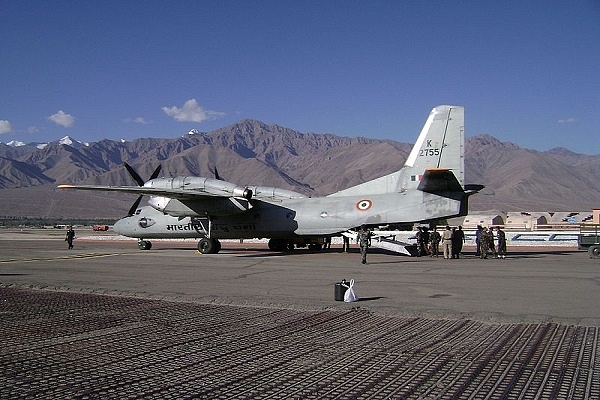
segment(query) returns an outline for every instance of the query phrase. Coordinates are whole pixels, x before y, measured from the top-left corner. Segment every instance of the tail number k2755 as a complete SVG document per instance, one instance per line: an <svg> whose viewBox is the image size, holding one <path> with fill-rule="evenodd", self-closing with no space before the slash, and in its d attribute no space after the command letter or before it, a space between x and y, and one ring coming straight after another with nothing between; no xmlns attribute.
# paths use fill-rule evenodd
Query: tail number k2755
<svg viewBox="0 0 600 400"><path fill-rule="evenodd" d="M421 149L419 153L419 156L439 156L440 154L440 149L438 148L424 148L426 149Z"/></svg>

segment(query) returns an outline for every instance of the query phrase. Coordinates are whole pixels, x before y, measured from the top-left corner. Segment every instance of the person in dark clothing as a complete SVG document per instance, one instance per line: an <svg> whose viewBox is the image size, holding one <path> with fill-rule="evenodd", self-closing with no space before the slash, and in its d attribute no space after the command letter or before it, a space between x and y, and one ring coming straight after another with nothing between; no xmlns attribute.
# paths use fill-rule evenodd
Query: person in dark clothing
<svg viewBox="0 0 600 400"><path fill-rule="evenodd" d="M69 226L67 231L66 234L65 241L69 242L68 243L68 249L73 249L73 241L75 236L75 232L72 227L73 226Z"/></svg>
<svg viewBox="0 0 600 400"><path fill-rule="evenodd" d="M497 226L497 233L498 245L497 250L498 258L505 259L506 257L507 247L505 231L501 230L500 226Z"/></svg>
<svg viewBox="0 0 600 400"><path fill-rule="evenodd" d="M462 230L462 226L459 226L457 230L453 229L453 238L452 236L453 244L453 258L454 258L458 259L462 250L463 245L466 241L464 231Z"/></svg>

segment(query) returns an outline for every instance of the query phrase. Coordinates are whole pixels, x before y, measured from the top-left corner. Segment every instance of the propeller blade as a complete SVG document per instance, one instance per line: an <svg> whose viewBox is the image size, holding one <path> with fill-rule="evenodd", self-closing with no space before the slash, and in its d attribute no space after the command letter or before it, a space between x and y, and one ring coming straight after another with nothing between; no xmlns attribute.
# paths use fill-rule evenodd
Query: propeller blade
<svg viewBox="0 0 600 400"><path fill-rule="evenodd" d="M124 166L139 186L143 186L145 182L135 170L128 164L124 162ZM143 195L140 195L133 204L129 210L128 216L133 216L136 211L142 199ZM154 179L157 178L161 170L161 165L159 164L152 174L150 179Z"/></svg>
<svg viewBox="0 0 600 400"><path fill-rule="evenodd" d="M152 174L149 179L150 180L157 178L161 170L161 165L159 164L157 168L156 168Z"/></svg>
<svg viewBox="0 0 600 400"><path fill-rule="evenodd" d="M140 195L133 204L129 210L128 215L129 216L133 216L136 211L142 199L143 195Z"/></svg>
<svg viewBox="0 0 600 400"><path fill-rule="evenodd" d="M139 175L129 164L125 163L124 164L125 167L129 173L139 186L143 186L144 185L144 181L143 180Z"/></svg>
<svg viewBox="0 0 600 400"><path fill-rule="evenodd" d="M215 165L214 171L215 179L220 180L221 180L223 179L219 176L218 171Z"/></svg>

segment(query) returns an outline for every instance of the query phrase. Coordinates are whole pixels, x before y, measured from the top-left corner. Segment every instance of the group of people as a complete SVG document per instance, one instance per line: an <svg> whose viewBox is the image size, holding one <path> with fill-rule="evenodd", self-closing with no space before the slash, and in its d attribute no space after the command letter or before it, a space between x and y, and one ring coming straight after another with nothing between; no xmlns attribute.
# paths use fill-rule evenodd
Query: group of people
<svg viewBox="0 0 600 400"><path fill-rule="evenodd" d="M416 232L417 248L417 257L428 255L431 257L439 257L440 253L440 244L442 247L442 254L445 259L458 259L462 251L462 247L466 240L464 232L461 226L451 228L447 225L444 231L441 235L434 226L433 231L429 232L428 227L418 227Z"/></svg>
<svg viewBox="0 0 600 400"><path fill-rule="evenodd" d="M489 228L478 225L476 232L476 256L478 256L482 259L487 259L490 252L494 258L505 259L507 250L505 233L498 225L496 228L497 248L495 245L495 240L493 230L493 228Z"/></svg>
<svg viewBox="0 0 600 400"><path fill-rule="evenodd" d="M431 257L439 257L441 244L442 248L442 254L445 259L459 259L462 251L463 245L466 241L465 234L461 226L451 228L448 224L441 235L434 226L431 233L428 228L419 226L415 235L417 242L417 256L421 257L427 255ZM484 227L478 225L476 233L476 255L482 259L487 259L490 250L494 258L506 259L506 236L504 231L498 226L496 228L496 237L494 236L493 229ZM366 264L367 251L371 244L371 240L372 232L363 224L358 231L357 240L360 246L361 259L362 264ZM495 237L498 242L497 247L495 246Z"/></svg>

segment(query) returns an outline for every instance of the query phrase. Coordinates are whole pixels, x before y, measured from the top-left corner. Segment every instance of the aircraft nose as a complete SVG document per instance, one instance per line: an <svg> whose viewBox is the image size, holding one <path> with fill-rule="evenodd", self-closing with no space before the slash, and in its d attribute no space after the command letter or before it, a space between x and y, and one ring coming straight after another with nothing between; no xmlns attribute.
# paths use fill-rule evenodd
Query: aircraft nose
<svg viewBox="0 0 600 400"><path fill-rule="evenodd" d="M131 233L131 229L128 223L127 219L131 217L127 217L119 220L115 222L113 226L113 230L117 233L121 235L127 236Z"/></svg>

